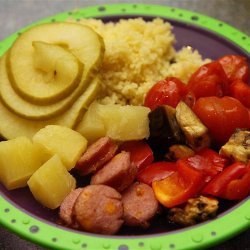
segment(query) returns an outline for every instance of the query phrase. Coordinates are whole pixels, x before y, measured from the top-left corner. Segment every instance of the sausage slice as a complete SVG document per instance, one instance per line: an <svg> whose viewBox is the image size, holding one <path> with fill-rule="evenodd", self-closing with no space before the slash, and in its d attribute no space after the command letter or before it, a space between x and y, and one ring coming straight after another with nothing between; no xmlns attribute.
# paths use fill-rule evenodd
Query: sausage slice
<svg viewBox="0 0 250 250"><path fill-rule="evenodd" d="M101 234L109 234L107 235L115 234L119 230L123 223L123 208L121 200L121 195L114 189L110 187L103 185L90 185L85 187L84 187L77 199L74 208L74 212L77 223L79 224L81 228L89 232Z"/></svg>
<svg viewBox="0 0 250 250"><path fill-rule="evenodd" d="M118 191L122 191L132 184L136 176L137 168L134 164L131 164L130 159L130 153L124 151L120 153L119 153L100 170L91 178L91 184L102 184L107 185L112 187Z"/></svg>
<svg viewBox="0 0 250 250"><path fill-rule="evenodd" d="M156 213L158 209L158 202L155 197L153 190L150 186L143 183L139 183L137 182L132 185L127 189L126 189L122 195L122 200L124 208L124 221L126 225L131 226L138 226L146 228L149 226L149 220L153 218Z"/></svg>
<svg viewBox="0 0 250 250"><path fill-rule="evenodd" d="M111 159L112 159L116 152L118 148L118 145L112 140L108 137L103 137L96 141L96 142L89 146L87 150L82 156L79 160L76 165L76 168L81 175L87 175L91 173L93 173L100 169L103 165Z"/></svg>
<svg viewBox="0 0 250 250"><path fill-rule="evenodd" d="M82 192L83 188L77 188L69 193L63 201L60 207L59 215L60 217L67 226L70 226L76 228L78 227L74 220L73 215L73 209L76 201L81 192Z"/></svg>

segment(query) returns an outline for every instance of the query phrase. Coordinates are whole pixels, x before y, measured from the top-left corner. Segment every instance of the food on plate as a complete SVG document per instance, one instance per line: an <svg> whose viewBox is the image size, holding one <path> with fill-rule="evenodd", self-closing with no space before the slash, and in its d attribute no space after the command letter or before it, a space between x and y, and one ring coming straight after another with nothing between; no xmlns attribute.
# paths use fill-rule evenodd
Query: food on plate
<svg viewBox="0 0 250 250"><path fill-rule="evenodd" d="M146 228L149 227L150 220L156 215L158 208L158 202L151 187L143 183L138 183L136 182L127 189L122 193L122 201L124 208L124 213L123 217L124 219L124 223L129 226L137 226Z"/></svg>
<svg viewBox="0 0 250 250"><path fill-rule="evenodd" d="M42 165L31 177L28 181L28 185L32 193L36 200L37 200L43 205L49 208L54 209L60 206L65 197L73 190L75 189L76 185L76 181L74 177L69 174L65 166L58 155L55 155Z"/></svg>
<svg viewBox="0 0 250 250"><path fill-rule="evenodd" d="M176 109L176 119L181 129L185 135L188 145L192 148L197 150L202 148L209 147L211 142L209 131L207 128L200 120L188 105L181 101L177 106Z"/></svg>
<svg viewBox="0 0 250 250"><path fill-rule="evenodd" d="M199 53L188 46L177 52L173 46L175 40L170 24L158 18L147 22L142 19L138 19L121 20L117 23L104 23L99 20L79 20L75 22L43 24L29 29L20 36L0 60L0 134L10 141L0 143L0 180L7 189L14 189L28 185L35 199L45 207L59 211L60 220L64 225L74 229L101 234L119 234L125 228L131 226L144 230L154 225L158 218L170 223L186 226L210 219L215 216L222 200L238 201L246 198L250 192L250 170L249 137L250 122L249 99L249 69L247 59L236 55L227 55L213 61L201 59Z"/></svg>
<svg viewBox="0 0 250 250"><path fill-rule="evenodd" d="M186 83L194 71L203 64L211 61L207 59L203 60L198 51L188 46L183 48L179 51L174 50L175 37L172 31L172 26L167 22L160 18L156 18L151 21L146 21L140 18L123 19L117 22L110 22L106 23L99 19L79 19L77 23L83 24L92 28L103 38L105 46L105 55L100 73L102 77L102 89L101 102L104 104L123 104L142 105L146 94L153 85L158 81L163 79L168 76L178 77ZM77 22L73 19L69 22Z"/></svg>
<svg viewBox="0 0 250 250"><path fill-rule="evenodd" d="M91 29L83 25L66 23L53 23L39 25L29 29L20 36L17 39L8 52L1 58L0 69L0 94L1 98L0 105L0 113L3 121L0 126L0 134L7 139L11 139L20 136L26 136L30 138L40 129L49 124L55 124L65 126L72 128L79 122L90 103L95 100L99 92L100 80L98 76L98 72L101 66L104 52L103 40L98 34Z"/></svg>
<svg viewBox="0 0 250 250"><path fill-rule="evenodd" d="M217 211L219 207L219 203L217 199L203 196L198 196L200 197L189 199L184 207L185 208L174 208L170 209L168 219L173 222L181 225L188 226L196 224L200 222L205 221L214 217L215 217Z"/></svg>
<svg viewBox="0 0 250 250"><path fill-rule="evenodd" d="M226 144L222 146L220 150L220 154L227 156L229 158L233 158L233 160L247 163L249 159L250 151L250 130L240 130L238 129L233 133Z"/></svg>
<svg viewBox="0 0 250 250"><path fill-rule="evenodd" d="M87 111L86 115L76 128L81 134L88 139L93 140L92 135L94 135L96 130L99 135L111 137L109 138L120 141L137 140L143 139L149 137L149 133L148 122L149 124L148 115L150 109L146 107L140 106L136 106L128 105L124 106L117 104L110 104L104 105L97 103L93 102L90 107L90 111ZM95 125L94 122L97 122L103 125ZM91 112L91 114L88 113Z"/></svg>
<svg viewBox="0 0 250 250"><path fill-rule="evenodd" d="M230 95L235 98L239 100L245 107L250 108L250 97L249 99L250 93L250 86L246 83L248 82L243 82L243 81L238 79L238 80L233 81L230 86Z"/></svg>
<svg viewBox="0 0 250 250"><path fill-rule="evenodd" d="M102 185L91 185L84 187L77 199L74 206L74 212L75 218L80 227L88 232L106 234L115 234L119 230L123 223L123 208L121 200L121 195L114 189L108 186Z"/></svg>
<svg viewBox="0 0 250 250"><path fill-rule="evenodd" d="M108 137L102 137L94 143L89 146L86 151L80 158L77 162L76 166L75 167L80 175L84 176L89 174L94 173L104 166L104 164L111 160L114 156L118 148L118 144Z"/></svg>
<svg viewBox="0 0 250 250"><path fill-rule="evenodd" d="M182 159L190 157L195 155L195 153L192 149L185 145L181 145L175 144L177 145L171 145L173 146L169 147L169 151L168 152L165 156L166 159L171 161L175 161L179 159Z"/></svg>
<svg viewBox="0 0 250 250"><path fill-rule="evenodd" d="M27 138L22 136L8 141L2 141L0 144L0 180L8 190L10 190L27 186L27 182L33 173L50 157L44 149L35 144L33 144L31 140Z"/></svg>
<svg viewBox="0 0 250 250"><path fill-rule="evenodd" d="M90 184L101 184L110 186L117 190L117 191L121 192L123 191L131 185L135 179L136 174L137 172L137 168L130 160L130 154L129 152L125 152L123 151L112 158L109 162L93 175L91 179Z"/></svg>
<svg viewBox="0 0 250 250"><path fill-rule="evenodd" d="M86 108L96 97L99 91L99 78L95 78L90 84L82 96L64 113L51 119L42 121L36 121L25 119L15 114L7 108L0 102L0 112L2 119L0 125L0 135L7 139L12 139L17 137L23 135L31 139L37 131L46 126L46 125L55 124L62 126L65 126L73 129L82 117L86 110Z"/></svg>
<svg viewBox="0 0 250 250"><path fill-rule="evenodd" d="M73 168L80 157L85 151L87 147L87 141L82 135L75 131L69 128L61 126L55 125L48 125L40 130L35 134L33 138L33 142L41 145L49 152L53 155L59 155L63 163L68 170L70 170ZM66 144L65 142L66 139Z"/></svg>
<svg viewBox="0 0 250 250"><path fill-rule="evenodd" d="M60 210L59 214L64 224L73 228L77 228L79 227L77 223L74 219L74 216L73 211L76 200L83 190L83 188L76 188L68 194L62 202L60 206Z"/></svg>
<svg viewBox="0 0 250 250"><path fill-rule="evenodd" d="M79 96L91 79L91 74L96 73L100 65L102 58L104 49L101 37L91 29L83 25L68 23L51 23L49 24L42 24L31 28L19 36L9 51L7 63L8 65L7 70L13 88L26 100L33 103L44 104L53 103L66 97L68 99L73 100ZM75 57L84 65L81 79L77 86L70 94L66 92L64 93L68 95L59 95L55 93L56 88L63 87L62 83L59 84L55 81L50 84L46 84L46 71L49 64L50 58L52 51L48 47L38 50L34 44L36 41L59 46ZM39 59L33 60L37 53L40 58L40 71L37 70L37 60ZM52 60L50 70L56 71L55 64ZM68 71L68 73L72 74L74 72ZM47 52L47 56L43 54Z"/></svg>
<svg viewBox="0 0 250 250"><path fill-rule="evenodd" d="M219 98L215 96L207 97L198 99L195 104L193 108L195 113L206 127L207 127L209 132L213 139L217 144L222 145L228 141L230 137L234 132L238 128L250 128L250 122L249 118L248 109L238 100L232 97L226 96Z"/></svg>
<svg viewBox="0 0 250 250"><path fill-rule="evenodd" d="M231 83L236 80L241 80L247 83L249 79L249 68L247 60L248 59L244 57L239 55L227 55L218 59L218 61L222 66L230 82Z"/></svg>
<svg viewBox="0 0 250 250"><path fill-rule="evenodd" d="M220 173L213 178L204 188L202 192L205 194L213 195L214 196L219 197L230 200L239 200L245 198L250 192L250 184L249 186L250 178L250 163L248 160L248 164L245 164L241 162L236 162L226 168Z"/></svg>
<svg viewBox="0 0 250 250"><path fill-rule="evenodd" d="M168 147L174 144L181 143L179 144L184 143L184 137L176 118L176 110L170 106L166 105L163 105L158 107L149 113L149 124L150 134L148 140L149 145L153 148L152 149L159 153L156 154L164 154L168 149Z"/></svg>

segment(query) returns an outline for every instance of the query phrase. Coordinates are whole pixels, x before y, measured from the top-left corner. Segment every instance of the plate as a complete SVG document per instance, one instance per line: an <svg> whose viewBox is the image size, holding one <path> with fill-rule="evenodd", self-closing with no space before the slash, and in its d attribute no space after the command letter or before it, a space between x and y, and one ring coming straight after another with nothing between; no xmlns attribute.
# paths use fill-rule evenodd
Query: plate
<svg viewBox="0 0 250 250"><path fill-rule="evenodd" d="M131 236L127 231L123 235L113 236L108 236L98 235L67 229L57 224L56 212L44 208L34 200L27 188L20 189L12 191L7 191L0 183L0 223L7 228L20 236L50 249L87 249L134 250L139 249L143 250L180 249L199 249L212 246L233 236L250 227L250 200L247 198L239 203L230 203L230 208L220 214L216 219L183 229L176 229L166 232L162 229L156 232L150 231L143 235L137 235L134 231ZM155 17L161 17L173 25L177 42L175 46L177 50L185 45L189 45L199 51L203 57L208 57L214 59L226 54L240 54L249 58L250 48L250 40L247 35L232 27L222 22L203 15L181 9L164 6L155 5L133 4L117 4L111 5L94 6L70 12L63 13L38 21L28 27L41 23L54 22L63 21L70 17L76 19L94 17L103 19L105 21L116 21L122 18L142 17L147 20L151 20ZM28 26L0 42L0 56L10 47L13 42Z"/></svg>

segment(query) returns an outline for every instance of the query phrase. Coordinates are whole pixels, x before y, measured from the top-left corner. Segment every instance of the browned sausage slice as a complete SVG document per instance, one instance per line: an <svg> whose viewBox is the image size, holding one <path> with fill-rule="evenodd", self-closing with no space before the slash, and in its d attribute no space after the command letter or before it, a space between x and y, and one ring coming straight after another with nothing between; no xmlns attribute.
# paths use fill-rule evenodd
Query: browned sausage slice
<svg viewBox="0 0 250 250"><path fill-rule="evenodd" d="M76 167L81 175L85 175L96 172L99 169L107 162L111 159L112 159L116 152L118 148L118 145L112 140L108 137L103 137L96 141L96 142L89 146L87 150L82 156L79 160L76 165Z"/></svg>
<svg viewBox="0 0 250 250"><path fill-rule="evenodd" d="M122 191L132 184L135 178L137 170L136 166L133 164L131 165L130 157L130 153L123 151L111 159L113 160L110 161L91 178L91 184L102 184L107 185L112 187L118 191Z"/></svg>
<svg viewBox="0 0 250 250"><path fill-rule="evenodd" d="M77 188L69 193L63 201L60 207L60 209L59 213L60 217L66 225L73 227L78 227L75 224L73 217L73 208L77 199L81 192L82 192L83 188Z"/></svg>
<svg viewBox="0 0 250 250"><path fill-rule="evenodd" d="M158 209L158 202L155 197L153 190L150 186L143 183L135 183L132 185L127 189L126 189L122 195L122 200L124 208L124 221L126 225L131 226L138 226L143 227L145 228L149 226L149 220L153 218L156 213Z"/></svg>
<svg viewBox="0 0 250 250"><path fill-rule="evenodd" d="M83 188L83 190L78 197L74 207L74 212L76 220L81 227L83 229L89 232L101 234L109 234L107 235L115 234L120 228L123 223L123 208L121 200L121 195L114 189L110 187L103 185L90 185Z"/></svg>

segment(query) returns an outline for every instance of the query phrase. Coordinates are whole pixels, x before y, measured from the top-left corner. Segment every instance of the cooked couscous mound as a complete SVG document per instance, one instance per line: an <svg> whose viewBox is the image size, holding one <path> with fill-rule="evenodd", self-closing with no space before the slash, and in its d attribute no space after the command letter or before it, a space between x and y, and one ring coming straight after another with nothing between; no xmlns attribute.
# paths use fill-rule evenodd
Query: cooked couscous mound
<svg viewBox="0 0 250 250"><path fill-rule="evenodd" d="M193 51L191 47L186 47L177 53L173 47L175 40L171 25L159 18L157 18L149 22L144 21L141 17L135 19L121 20L117 23L104 23L100 20L92 19L84 19L79 22L89 26L103 37L105 45L105 53L101 75L103 79L102 84L103 89L101 102L105 104L112 103L139 105L143 103L146 94L151 87L158 81L168 76L176 76L186 82L190 76L198 67L204 63L200 55L197 51Z"/></svg>

